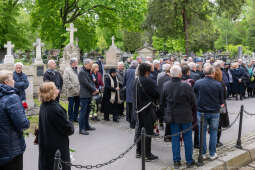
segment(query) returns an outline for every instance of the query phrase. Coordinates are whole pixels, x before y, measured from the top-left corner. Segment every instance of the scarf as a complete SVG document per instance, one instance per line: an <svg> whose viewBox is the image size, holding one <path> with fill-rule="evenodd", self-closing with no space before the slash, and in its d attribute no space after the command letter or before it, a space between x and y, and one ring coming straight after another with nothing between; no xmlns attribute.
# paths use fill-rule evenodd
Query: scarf
<svg viewBox="0 0 255 170"><path fill-rule="evenodd" d="M120 90L115 91L117 92L113 91L111 93L110 103L114 104L116 95L117 93L118 104L121 104L122 102L122 100L120 98ZM111 83L111 87L114 88L114 81L110 74L107 76L109 76ZM119 82L117 77L116 76L117 85L117 89L119 86Z"/></svg>

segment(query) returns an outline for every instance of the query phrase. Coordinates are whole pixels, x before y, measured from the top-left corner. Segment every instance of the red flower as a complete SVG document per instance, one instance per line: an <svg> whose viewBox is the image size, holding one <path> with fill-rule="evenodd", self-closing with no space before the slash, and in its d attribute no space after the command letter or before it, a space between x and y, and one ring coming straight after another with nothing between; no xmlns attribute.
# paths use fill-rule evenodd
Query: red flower
<svg viewBox="0 0 255 170"><path fill-rule="evenodd" d="M25 102L22 103L22 104L25 110L26 109L28 108L28 104Z"/></svg>

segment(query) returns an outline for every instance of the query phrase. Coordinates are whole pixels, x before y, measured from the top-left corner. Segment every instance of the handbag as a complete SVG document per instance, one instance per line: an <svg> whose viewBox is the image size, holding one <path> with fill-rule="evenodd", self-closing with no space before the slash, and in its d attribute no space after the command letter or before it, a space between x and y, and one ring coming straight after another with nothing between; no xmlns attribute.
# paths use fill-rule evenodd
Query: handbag
<svg viewBox="0 0 255 170"><path fill-rule="evenodd" d="M120 99L123 101L127 100L126 99L126 87L122 87L124 88L121 88L120 93Z"/></svg>

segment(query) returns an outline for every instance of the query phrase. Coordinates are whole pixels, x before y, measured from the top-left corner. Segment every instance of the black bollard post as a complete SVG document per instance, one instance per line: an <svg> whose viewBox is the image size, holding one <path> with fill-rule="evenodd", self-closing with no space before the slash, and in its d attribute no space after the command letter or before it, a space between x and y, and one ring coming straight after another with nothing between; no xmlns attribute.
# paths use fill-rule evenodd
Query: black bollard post
<svg viewBox="0 0 255 170"><path fill-rule="evenodd" d="M142 128L141 135L141 145L142 159L142 170L145 170L145 133L146 133L144 128Z"/></svg>
<svg viewBox="0 0 255 170"><path fill-rule="evenodd" d="M203 125L204 127L204 115L205 114L201 113L200 124L200 140L199 145L200 143L199 150L198 162L197 164L198 166L202 166L204 165L203 160L203 152L202 154L203 150L203 141L204 143L203 139L204 131ZM205 134L206 136L206 131Z"/></svg>
<svg viewBox="0 0 255 170"><path fill-rule="evenodd" d="M60 150L57 150L55 154L54 163L53 170L61 170L59 169L59 165L61 162L61 154Z"/></svg>
<svg viewBox="0 0 255 170"><path fill-rule="evenodd" d="M242 149L241 138L242 134L241 136L242 132L242 128L243 118L244 106L242 105L241 107L240 114L239 129L238 133L238 137L237 141L236 148L241 149Z"/></svg>

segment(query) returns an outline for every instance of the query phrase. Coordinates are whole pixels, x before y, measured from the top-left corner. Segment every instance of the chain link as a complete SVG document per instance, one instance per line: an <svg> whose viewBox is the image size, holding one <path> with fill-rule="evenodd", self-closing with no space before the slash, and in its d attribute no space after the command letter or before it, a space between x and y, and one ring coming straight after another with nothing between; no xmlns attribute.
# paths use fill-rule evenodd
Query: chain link
<svg viewBox="0 0 255 170"><path fill-rule="evenodd" d="M222 128L221 131L225 131L231 128L232 126L233 128L233 126L237 121L240 115L240 111L232 123L226 128Z"/></svg>
<svg viewBox="0 0 255 170"><path fill-rule="evenodd" d="M248 111L244 110L244 113L250 116L255 116L255 114L253 113L249 113Z"/></svg>
<svg viewBox="0 0 255 170"><path fill-rule="evenodd" d="M89 169L100 168L111 164L115 162L120 159L121 159L136 146L137 143L140 142L141 138L140 136L127 150L119 155L119 156L112 159L111 160L104 163L102 163L94 165L83 165L73 164L70 162L66 162L62 160L61 161L59 164L65 164L65 165L70 167L74 167L78 169Z"/></svg>

